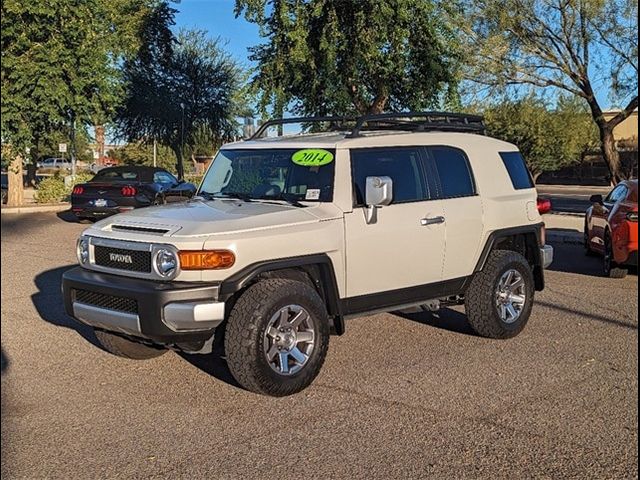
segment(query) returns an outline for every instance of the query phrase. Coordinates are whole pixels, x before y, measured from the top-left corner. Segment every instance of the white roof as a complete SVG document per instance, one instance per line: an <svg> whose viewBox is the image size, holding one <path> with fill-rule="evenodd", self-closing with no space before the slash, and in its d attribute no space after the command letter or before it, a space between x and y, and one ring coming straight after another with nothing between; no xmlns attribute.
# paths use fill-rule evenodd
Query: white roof
<svg viewBox="0 0 640 480"><path fill-rule="evenodd" d="M491 137L471 133L434 131L428 132L384 131L361 132L359 137L347 138L348 132L332 132L286 135L278 137L267 137L255 140L250 140L231 143L224 145L222 149L304 148L324 148L341 149L371 147L408 146L423 145L444 145L470 148L474 145L485 146L492 144L496 148L505 151L518 150L514 145Z"/></svg>

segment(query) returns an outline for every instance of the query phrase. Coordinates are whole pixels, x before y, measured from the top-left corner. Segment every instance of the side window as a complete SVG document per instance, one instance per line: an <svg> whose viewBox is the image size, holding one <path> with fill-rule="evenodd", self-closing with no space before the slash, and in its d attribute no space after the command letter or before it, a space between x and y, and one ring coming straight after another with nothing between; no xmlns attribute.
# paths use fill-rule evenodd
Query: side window
<svg viewBox="0 0 640 480"><path fill-rule="evenodd" d="M512 182L513 186L515 190L534 188L533 180L524 160L520 152L500 152L500 156L507 170Z"/></svg>
<svg viewBox="0 0 640 480"><path fill-rule="evenodd" d="M464 152L456 148L448 147L426 147L428 152L433 161L439 180L440 188L438 188L435 198L452 198L470 196L476 195L475 185L470 165L468 160Z"/></svg>
<svg viewBox="0 0 640 480"><path fill-rule="evenodd" d="M376 148L351 150L352 177L354 184L355 204L362 207L365 203L366 178L370 176L389 176L393 182L393 204L420 201L428 199L427 189L424 185L419 148L411 147L409 148Z"/></svg>
<svg viewBox="0 0 640 480"><path fill-rule="evenodd" d="M610 203L615 203L622 199L626 198L627 192L627 188L623 185L619 185L613 189L610 193L605 200L605 202Z"/></svg>
<svg viewBox="0 0 640 480"><path fill-rule="evenodd" d="M175 178L169 174L165 172L155 172L153 181L156 183L173 184L177 182Z"/></svg>

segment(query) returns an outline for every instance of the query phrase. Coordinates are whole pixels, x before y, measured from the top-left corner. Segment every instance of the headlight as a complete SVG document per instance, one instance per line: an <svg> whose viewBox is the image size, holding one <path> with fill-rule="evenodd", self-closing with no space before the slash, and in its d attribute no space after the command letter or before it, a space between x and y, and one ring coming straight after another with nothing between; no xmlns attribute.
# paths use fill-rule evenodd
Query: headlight
<svg viewBox="0 0 640 480"><path fill-rule="evenodd" d="M87 237L82 236L78 238L77 243L76 251L78 262L82 265L88 264L89 258L89 242Z"/></svg>
<svg viewBox="0 0 640 480"><path fill-rule="evenodd" d="M166 249L161 249L157 251L155 258L155 267L158 274L164 277L167 277L173 274L176 270L178 264L178 260L176 255L173 251Z"/></svg>

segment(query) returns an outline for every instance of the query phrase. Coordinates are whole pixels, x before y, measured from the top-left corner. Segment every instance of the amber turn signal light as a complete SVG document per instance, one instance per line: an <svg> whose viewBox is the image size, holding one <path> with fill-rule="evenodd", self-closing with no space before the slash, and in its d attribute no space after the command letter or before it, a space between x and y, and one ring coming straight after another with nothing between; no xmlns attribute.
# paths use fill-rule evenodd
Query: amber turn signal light
<svg viewBox="0 0 640 480"><path fill-rule="evenodd" d="M179 251L180 266L182 270L196 270L219 269L223 269L231 267L235 262L235 256L233 252L226 250L197 250L193 251Z"/></svg>

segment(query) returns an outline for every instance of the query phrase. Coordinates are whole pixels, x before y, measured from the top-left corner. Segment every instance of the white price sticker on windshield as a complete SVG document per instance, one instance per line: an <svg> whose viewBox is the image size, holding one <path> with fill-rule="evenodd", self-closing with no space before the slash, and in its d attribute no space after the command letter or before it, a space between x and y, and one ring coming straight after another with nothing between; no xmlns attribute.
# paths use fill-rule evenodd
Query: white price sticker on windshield
<svg viewBox="0 0 640 480"><path fill-rule="evenodd" d="M305 196L305 200L317 200L319 199L321 190L319 189L308 189L306 192Z"/></svg>

